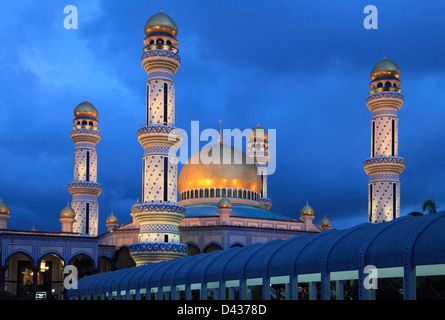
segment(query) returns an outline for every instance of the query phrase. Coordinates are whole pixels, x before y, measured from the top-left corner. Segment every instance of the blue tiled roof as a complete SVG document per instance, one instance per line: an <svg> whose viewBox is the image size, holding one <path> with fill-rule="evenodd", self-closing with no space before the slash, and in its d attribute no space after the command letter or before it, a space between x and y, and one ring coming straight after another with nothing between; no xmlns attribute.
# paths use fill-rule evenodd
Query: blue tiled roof
<svg viewBox="0 0 445 320"><path fill-rule="evenodd" d="M363 270L366 265L373 265L379 268L445 264L445 243L443 234L445 229L445 212L440 212L434 215L415 217L408 215L389 222L373 224L366 223L342 230L333 229L313 235L303 234L287 240L276 240L264 243L257 243L241 248L236 248L161 262L86 277L78 280L78 290L69 290L69 295L95 294L114 291L157 287L163 285L189 284L199 282L204 282L260 278L296 274L321 273L354 270Z"/></svg>
<svg viewBox="0 0 445 320"><path fill-rule="evenodd" d="M229 215L236 217L251 218L268 219L277 220L298 221L289 217L281 215L277 213L254 206L245 204L232 203L232 211ZM220 214L216 211L218 210L217 203L204 203L200 204L195 204L185 205L186 211L186 217L206 217L217 216Z"/></svg>

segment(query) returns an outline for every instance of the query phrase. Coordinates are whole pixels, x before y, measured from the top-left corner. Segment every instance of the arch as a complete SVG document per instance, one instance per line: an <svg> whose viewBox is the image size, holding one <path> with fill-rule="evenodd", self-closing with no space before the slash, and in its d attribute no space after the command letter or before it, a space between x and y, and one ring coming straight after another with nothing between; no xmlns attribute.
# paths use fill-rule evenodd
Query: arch
<svg viewBox="0 0 445 320"><path fill-rule="evenodd" d="M199 192L199 197L202 198L203 196L203 189L200 189Z"/></svg>
<svg viewBox="0 0 445 320"><path fill-rule="evenodd" d="M54 251L47 251L41 255L36 261L36 265L39 265L42 259L48 255L52 254L53 255L57 256L63 263L64 264L66 263L65 259L61 254Z"/></svg>
<svg viewBox="0 0 445 320"><path fill-rule="evenodd" d="M37 265L37 263L36 265L33 257L32 257L30 253L26 252L26 251L21 249L17 249L8 254L5 258L4 266L9 267L9 259L15 255L18 254L22 254L24 255L31 260L31 264L33 267Z"/></svg>
<svg viewBox="0 0 445 320"><path fill-rule="evenodd" d="M190 243L187 243L188 248L188 252L187 254L188 256L192 256L197 255L201 253L201 250L200 250L198 245L192 242L188 242Z"/></svg>
<svg viewBox="0 0 445 320"><path fill-rule="evenodd" d="M214 188L211 188L210 191L210 197L215 197L215 192Z"/></svg>
<svg viewBox="0 0 445 320"><path fill-rule="evenodd" d="M231 244L229 248L241 247L239 248L241 248L245 246L245 244L240 243L242 242L236 241L238 242L233 242L235 243Z"/></svg>
<svg viewBox="0 0 445 320"><path fill-rule="evenodd" d="M203 249L203 253L208 253L213 252L219 250L223 250L222 246L216 242L209 242L206 247Z"/></svg>
<svg viewBox="0 0 445 320"><path fill-rule="evenodd" d="M224 188L222 188L222 192L221 197L226 197L226 189Z"/></svg>
<svg viewBox="0 0 445 320"><path fill-rule="evenodd" d="M78 272L78 277L79 279L84 277L90 275L94 274L95 265L95 261L94 260L89 254L81 252L79 252L72 256L69 261L68 264L73 265L77 268Z"/></svg>
<svg viewBox="0 0 445 320"><path fill-rule="evenodd" d="M230 198L232 197L232 189L228 188L230 189L227 189L227 197Z"/></svg>
<svg viewBox="0 0 445 320"><path fill-rule="evenodd" d="M204 192L204 195L207 199L209 196L209 190L207 187Z"/></svg>
<svg viewBox="0 0 445 320"><path fill-rule="evenodd" d="M216 191L216 197L218 197L219 198L221 194L221 192L220 188L217 188Z"/></svg>

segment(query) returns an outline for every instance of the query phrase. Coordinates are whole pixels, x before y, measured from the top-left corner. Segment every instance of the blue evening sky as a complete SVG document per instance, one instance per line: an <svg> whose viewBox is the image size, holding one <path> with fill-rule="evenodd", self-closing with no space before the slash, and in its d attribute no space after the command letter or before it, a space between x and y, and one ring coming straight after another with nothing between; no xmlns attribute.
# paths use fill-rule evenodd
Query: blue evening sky
<svg viewBox="0 0 445 320"><path fill-rule="evenodd" d="M326 214L335 228L344 228L367 221L367 176L363 170L363 161L370 156L370 113L366 106L370 69L385 56L399 64L405 102L399 114L399 155L406 159L406 168L401 177L401 215L421 209L423 202L434 195L440 210L445 207L445 149L444 108L445 84L445 2L434 1L246 1L168 1L60 1L1 1L0 6L0 194L12 212L7 228L25 230L60 231L59 212L71 198L66 185L73 180L74 145L70 137L74 108L86 98L98 109L102 139L98 146L98 182L104 186L100 198L100 232L106 232L105 219L113 209L121 224L130 221L130 208L141 194L141 171L143 150L136 138L136 131L145 118L145 84L147 76L140 63L146 20L161 9L177 22L181 66L176 76L176 126L190 132L191 121L199 120L201 129L218 127L220 118L224 128L250 129L258 123L266 129L277 129L277 170L269 179L269 195L273 201L272 211L297 219L307 200L313 207L316 215L315 224ZM370 3L378 8L378 30L368 30L363 27L364 7ZM75 5L78 9L78 30L64 29L65 5Z"/></svg>

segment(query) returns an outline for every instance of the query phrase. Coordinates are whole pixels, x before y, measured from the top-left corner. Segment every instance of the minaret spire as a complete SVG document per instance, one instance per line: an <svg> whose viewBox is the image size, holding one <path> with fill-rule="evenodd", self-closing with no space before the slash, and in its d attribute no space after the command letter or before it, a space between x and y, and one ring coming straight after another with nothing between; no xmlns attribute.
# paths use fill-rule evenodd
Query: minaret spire
<svg viewBox="0 0 445 320"><path fill-rule="evenodd" d="M219 140L217 141L220 145L221 144L223 143L222 134L222 120L219 120L220 127L219 134Z"/></svg>
<svg viewBox="0 0 445 320"><path fill-rule="evenodd" d="M402 83L399 79L400 75L400 70L396 64L385 57L385 59L379 62L371 71L371 79L369 95L366 101L368 109L372 112L371 127L371 157L364 162L364 170L369 175L368 192L368 218L369 222L381 222L393 220L400 216L400 182L399 178L405 167L405 160L398 156L398 113L404 101L404 97L401 93L400 87Z"/></svg>
<svg viewBox="0 0 445 320"><path fill-rule="evenodd" d="M144 154L142 162L142 196L141 203L136 203L132 208L132 214L140 227L137 243L132 244L129 248L130 254L137 265L162 261L185 256L188 250L187 245L180 243L178 227L185 214L185 208L176 204L177 200L177 166L176 151L182 141L182 132L175 126L175 89L174 76L180 65L180 58L178 54L177 27L173 20L164 14L163 20L149 18L145 26L144 51L141 58L143 67L149 76L146 85L146 125L140 127L137 133L138 139L144 150ZM162 29L162 37L158 36Z"/></svg>
<svg viewBox="0 0 445 320"><path fill-rule="evenodd" d="M98 113L95 107L85 99L85 102L80 103L74 110L75 119L73 121L74 125L70 135L75 144L73 182L68 184L68 189L72 196L71 208L74 210L76 218L73 227L73 231L83 235L98 236L98 221L99 207L97 199L102 190L102 186L97 182L97 156L96 145L100 141L101 137L98 127L99 122L97 121Z"/></svg>

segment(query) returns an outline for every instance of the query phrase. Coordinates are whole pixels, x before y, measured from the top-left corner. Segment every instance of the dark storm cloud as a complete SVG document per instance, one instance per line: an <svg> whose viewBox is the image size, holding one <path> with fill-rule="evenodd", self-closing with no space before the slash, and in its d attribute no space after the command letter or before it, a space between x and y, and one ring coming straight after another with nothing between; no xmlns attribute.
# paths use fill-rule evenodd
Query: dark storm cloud
<svg viewBox="0 0 445 320"><path fill-rule="evenodd" d="M136 131L144 118L145 85L146 75L140 64L144 22L161 8L175 20L179 28L179 47L182 63L176 77L176 125L188 131L192 120L199 120L201 129L218 127L221 118L224 127L246 129L259 123L265 128L277 130L277 170L269 179L269 193L273 200L272 210L298 219L301 207L308 201L316 211L316 223L326 214L337 228L367 221L367 179L361 164L369 155L370 132L369 123L371 116L365 105L371 68L386 55L401 67L405 103L399 114L399 154L407 160L407 167L402 176L402 215L420 207L422 202L434 194L441 209L445 192L441 182L445 176L443 142L444 96L444 4L397 1L374 1L379 11L379 30L364 30L363 25L365 1L319 1L307 2L285 1L244 1L165 1L141 2L106 1L72 2L79 10L79 30L63 30L63 4L56 2L25 2L17 4L2 3L0 73L2 93L1 98L0 141L1 163L0 193L11 209L10 228L30 229L33 222L40 230L59 230L58 214L71 198L65 186L72 180L73 144L69 136L73 108L87 97L98 109L102 139L98 146L98 180L104 186L100 201L100 232L105 231L105 219L112 209L121 222L130 221L129 209L140 194L142 149L136 139Z"/></svg>

